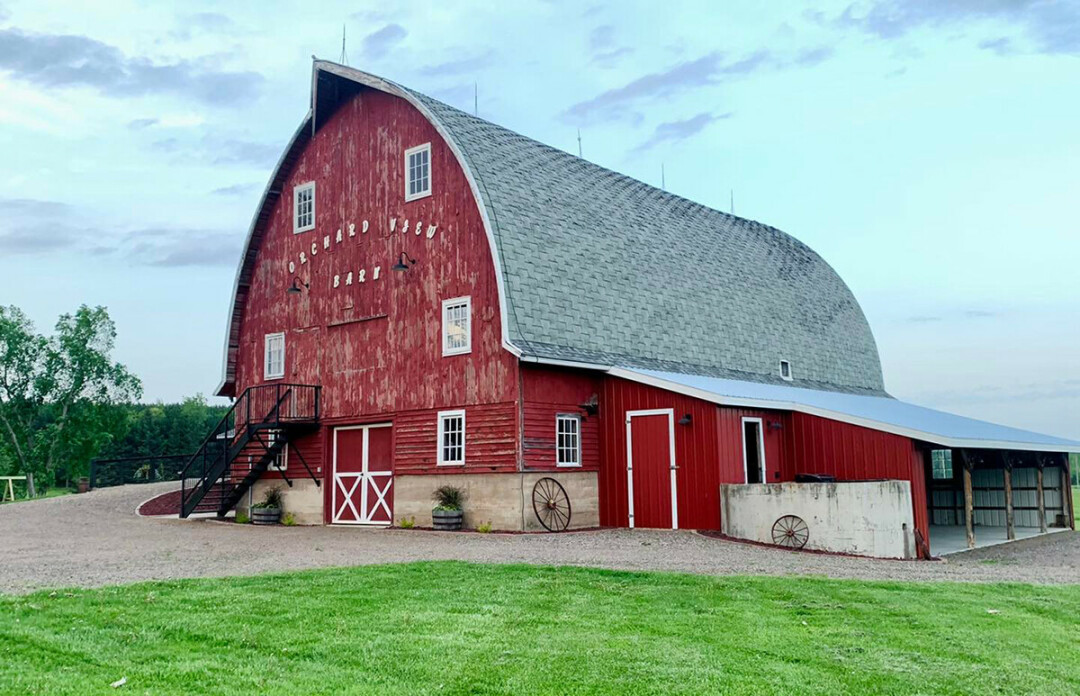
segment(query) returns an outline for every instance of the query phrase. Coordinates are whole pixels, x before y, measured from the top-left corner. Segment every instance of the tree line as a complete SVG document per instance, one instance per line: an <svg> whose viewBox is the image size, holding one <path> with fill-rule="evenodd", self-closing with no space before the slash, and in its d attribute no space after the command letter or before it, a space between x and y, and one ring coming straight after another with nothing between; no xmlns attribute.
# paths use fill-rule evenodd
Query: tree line
<svg viewBox="0 0 1080 696"><path fill-rule="evenodd" d="M227 408L209 405L200 394L172 404L140 404L142 382L112 356L116 338L115 325L104 307L81 306L76 312L60 316L51 335L39 334L25 313L15 306L0 307L0 475L25 475L31 496L51 486L71 486L78 478L89 475L89 461L96 457L127 457L193 453Z"/></svg>

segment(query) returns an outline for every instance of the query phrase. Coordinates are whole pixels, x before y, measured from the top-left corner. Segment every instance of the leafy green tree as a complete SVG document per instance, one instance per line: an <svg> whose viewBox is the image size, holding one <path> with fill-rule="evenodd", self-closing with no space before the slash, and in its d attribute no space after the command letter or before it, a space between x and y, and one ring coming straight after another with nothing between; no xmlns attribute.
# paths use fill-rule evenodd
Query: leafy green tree
<svg viewBox="0 0 1080 696"><path fill-rule="evenodd" d="M6 466L28 476L29 493L34 494L34 476L56 476L60 461L67 478L80 471L89 457L125 428L124 418L117 418L116 406L140 398L142 390L140 381L110 357L116 340L115 326L104 307L91 308L83 305L73 314L62 314L51 337L39 335L26 315L16 307L0 307L0 432Z"/></svg>

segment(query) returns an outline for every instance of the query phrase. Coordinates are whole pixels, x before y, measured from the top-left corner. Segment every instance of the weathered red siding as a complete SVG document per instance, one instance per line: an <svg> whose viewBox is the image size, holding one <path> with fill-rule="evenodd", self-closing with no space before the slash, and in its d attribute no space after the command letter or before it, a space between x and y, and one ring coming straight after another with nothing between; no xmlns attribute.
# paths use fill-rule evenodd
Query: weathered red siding
<svg viewBox="0 0 1080 696"><path fill-rule="evenodd" d="M597 414L590 416L582 406L598 395L600 388L600 377L590 372L535 366L523 366L521 370L522 382L523 415L522 454L525 468L537 470L553 470L557 468L555 445L556 415L561 414L579 414L581 418L581 443L582 469L593 470L599 467L600 459L599 435L601 431Z"/></svg>
<svg viewBox="0 0 1080 696"><path fill-rule="evenodd" d="M451 150L425 118L403 100L380 92L364 91L345 103L323 124L298 159L281 192L258 255L240 334L236 392L263 382L264 335L281 331L286 332L285 381L322 385L322 417L326 427L296 443L314 472L321 466L327 492L333 486L329 432L334 425L393 421L395 471L415 473L435 471L438 410L466 409L466 466L454 470L511 471L517 469L519 380L517 359L502 347L497 284L488 241L470 187ZM443 357L441 342L441 300L467 295L472 299L472 353ZM404 150L430 142L432 195L412 202L404 202ZM310 181L316 182L316 229L293 234L293 186ZM402 250L418 262L406 272L391 271ZM297 295L285 293L295 276L311 286ZM306 475L297 458L290 456L289 477Z"/></svg>
<svg viewBox="0 0 1080 696"><path fill-rule="evenodd" d="M437 466L438 445L437 440L438 424L436 411L414 411L398 413L394 420L396 434L395 443L395 473L443 473L464 470L476 473L516 471L516 404L512 403L465 406L465 466Z"/></svg>
<svg viewBox="0 0 1080 696"><path fill-rule="evenodd" d="M366 90L347 102L322 126L300 156L273 211L267 234L255 265L250 297L241 327L237 390L263 382L263 340L266 333L286 331L286 381L323 385L323 416L327 419L363 417L368 414L516 401L518 395L517 360L501 347L501 328L495 272L481 218L465 177L451 151L427 120L402 99ZM443 358L440 340L442 299L471 295L473 320L472 353ZM433 196L406 203L404 199L404 149L430 141ZM292 225L294 185L316 181L316 230L294 235ZM390 271L402 250L419 262L406 273ZM299 295L285 293L295 275L311 286ZM428 225L437 225L433 238L427 238ZM345 285L348 272L353 272L353 285Z"/></svg>

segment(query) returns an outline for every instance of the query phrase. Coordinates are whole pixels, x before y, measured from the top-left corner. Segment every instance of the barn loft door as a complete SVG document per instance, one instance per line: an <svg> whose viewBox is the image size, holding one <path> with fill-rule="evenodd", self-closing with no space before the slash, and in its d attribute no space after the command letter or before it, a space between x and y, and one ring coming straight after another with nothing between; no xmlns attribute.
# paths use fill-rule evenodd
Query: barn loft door
<svg viewBox="0 0 1080 696"><path fill-rule="evenodd" d="M674 421L672 409L627 412L626 422L627 434L627 464L629 511L629 527L678 529L676 481L676 468L674 452Z"/></svg>
<svg viewBox="0 0 1080 696"><path fill-rule="evenodd" d="M332 499L332 522L337 524L390 525L393 520L393 475L391 437L392 431L390 424L338 427L334 432L334 461Z"/></svg>

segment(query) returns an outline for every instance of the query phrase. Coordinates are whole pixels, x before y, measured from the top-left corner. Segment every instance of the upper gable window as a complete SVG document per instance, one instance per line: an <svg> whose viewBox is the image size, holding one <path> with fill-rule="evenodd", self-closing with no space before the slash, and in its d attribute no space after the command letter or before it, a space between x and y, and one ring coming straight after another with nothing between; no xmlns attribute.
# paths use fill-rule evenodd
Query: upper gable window
<svg viewBox="0 0 1080 696"><path fill-rule="evenodd" d="M278 379L284 377L285 371L285 334L281 332L279 333L267 334L264 338L264 379Z"/></svg>
<svg viewBox="0 0 1080 696"><path fill-rule="evenodd" d="M315 229L315 182L311 181L294 187L294 234Z"/></svg>
<svg viewBox="0 0 1080 696"><path fill-rule="evenodd" d="M779 364L780 377L786 381L792 381L793 379L790 362L786 360L781 360Z"/></svg>
<svg viewBox="0 0 1080 696"><path fill-rule="evenodd" d="M405 198L407 202L431 195L430 142L405 151Z"/></svg>
<svg viewBox="0 0 1080 696"><path fill-rule="evenodd" d="M462 354L471 352L471 301L469 296L443 300L443 306L442 354L446 356Z"/></svg>

